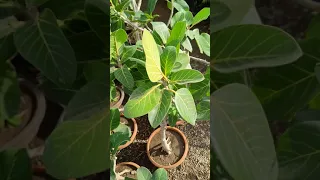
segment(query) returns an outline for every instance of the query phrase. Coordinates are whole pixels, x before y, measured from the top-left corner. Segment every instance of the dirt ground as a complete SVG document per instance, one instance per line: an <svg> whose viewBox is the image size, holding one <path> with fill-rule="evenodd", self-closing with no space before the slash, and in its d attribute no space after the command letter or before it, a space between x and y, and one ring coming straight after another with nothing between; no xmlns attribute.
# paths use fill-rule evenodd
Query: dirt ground
<svg viewBox="0 0 320 180"><path fill-rule="evenodd" d="M209 121L198 121L195 126L189 125L189 124L182 126L177 127L184 133L188 139L189 143L189 152L187 157L183 164L173 169L168 170L169 180L210 180L210 126ZM118 163L131 161L136 163L141 166L149 168L152 172L157 169L150 161L147 156L146 151L146 146L147 140L153 131L154 131L149 124L147 117L143 116L144 117L136 119L138 124L138 133L135 141L131 145L124 149L119 152L118 157Z"/></svg>

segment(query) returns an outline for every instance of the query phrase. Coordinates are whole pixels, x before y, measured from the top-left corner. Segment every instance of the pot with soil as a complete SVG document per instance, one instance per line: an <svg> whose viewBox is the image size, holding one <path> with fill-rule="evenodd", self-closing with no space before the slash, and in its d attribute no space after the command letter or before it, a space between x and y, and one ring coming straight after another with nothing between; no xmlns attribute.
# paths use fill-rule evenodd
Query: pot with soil
<svg viewBox="0 0 320 180"><path fill-rule="evenodd" d="M188 146L188 142L186 136L178 129L173 127L167 126L166 125L166 130L162 132L161 128L156 129L150 136L147 143L147 153L148 157L150 160L156 167L168 169L174 168L182 164L186 157L188 153L189 148ZM168 139L170 139L171 152L170 154L165 151L162 149L163 137L168 137ZM162 134L165 133L165 135Z"/></svg>
<svg viewBox="0 0 320 180"><path fill-rule="evenodd" d="M115 97L114 98L110 98L111 102L110 100L110 108L119 108L121 106L124 99L125 94L123 90L119 87L117 85L115 93Z"/></svg>
<svg viewBox="0 0 320 180"><path fill-rule="evenodd" d="M138 128L136 120L133 118L125 118L122 113L121 115L120 120L121 125L122 124L128 126L131 130L132 133L130 139L126 144L119 146L119 150L123 149L127 147L131 144L132 144L136 137L138 130Z"/></svg>
<svg viewBox="0 0 320 180"><path fill-rule="evenodd" d="M125 179L125 177L131 178L133 179L137 179L137 169L141 167L135 163L131 162L123 162L116 165L115 171L117 175L117 180Z"/></svg>
<svg viewBox="0 0 320 180"><path fill-rule="evenodd" d="M15 127L7 123L4 124L4 128L0 129L0 151L10 148L16 149L23 148L27 148L29 144L36 135L42 122L45 115L46 105L45 97L42 92L38 90L36 86L28 81L23 79L19 79L20 95L20 106L19 113L15 117L19 123Z"/></svg>

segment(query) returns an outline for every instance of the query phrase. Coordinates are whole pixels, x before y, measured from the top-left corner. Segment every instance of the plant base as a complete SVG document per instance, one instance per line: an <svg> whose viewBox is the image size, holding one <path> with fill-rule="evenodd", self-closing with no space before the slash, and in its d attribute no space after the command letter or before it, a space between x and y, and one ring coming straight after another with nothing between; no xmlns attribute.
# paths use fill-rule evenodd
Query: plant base
<svg viewBox="0 0 320 180"><path fill-rule="evenodd" d="M178 129L173 127L167 126L166 135L169 139L171 143L170 145L172 149L172 152L169 156L162 148L161 143L160 128L157 129L153 132L148 140L147 147L147 153L148 157L153 164L158 167L167 169L174 168L182 164L186 157L188 152L188 143L186 138L184 134Z"/></svg>
<svg viewBox="0 0 320 180"><path fill-rule="evenodd" d="M125 162L117 164L116 169L115 168L116 173L119 173L126 172L121 175L122 177L126 177L134 179L137 179L136 172L139 167L140 169L140 166L135 163L131 162Z"/></svg>

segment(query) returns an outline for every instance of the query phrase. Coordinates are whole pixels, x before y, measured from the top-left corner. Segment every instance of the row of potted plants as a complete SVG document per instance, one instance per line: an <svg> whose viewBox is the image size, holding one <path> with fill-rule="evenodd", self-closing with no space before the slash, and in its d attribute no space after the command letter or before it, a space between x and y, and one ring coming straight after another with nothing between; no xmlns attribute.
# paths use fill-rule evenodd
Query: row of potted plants
<svg viewBox="0 0 320 180"><path fill-rule="evenodd" d="M167 169L174 168L182 164L188 153L188 141L183 132L174 127L180 119L194 125L197 120L208 120L210 115L209 86L210 71L209 66L204 74L191 68L190 61L190 54L193 50L190 41L195 39L201 52L209 56L210 54L209 35L205 33L200 34L194 26L200 22L207 19L210 13L209 8L204 8L193 17L188 5L185 1L172 1L167 3L172 12L167 24L153 20L158 16L152 14L157 1L149 1L145 12L141 11L139 4L130 3L126 1L110 1L111 7L111 22L110 60L111 64L110 71L110 103L111 131L110 158L113 165L112 178L120 180L124 176L131 176L131 170L137 169L138 165L131 162L127 162L116 165L117 154L119 150L128 146L133 142L138 130L136 122L143 116L147 116L150 124L153 128L157 128L150 136L147 142L146 152L153 165L161 169ZM206 65L210 64L203 59L202 63ZM128 169L118 168L125 165ZM150 23L153 28L148 28Z"/></svg>

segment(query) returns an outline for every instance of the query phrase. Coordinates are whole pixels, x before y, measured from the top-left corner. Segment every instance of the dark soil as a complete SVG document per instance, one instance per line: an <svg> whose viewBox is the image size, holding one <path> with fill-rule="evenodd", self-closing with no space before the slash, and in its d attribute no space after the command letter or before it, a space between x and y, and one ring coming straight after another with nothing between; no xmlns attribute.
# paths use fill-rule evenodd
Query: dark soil
<svg viewBox="0 0 320 180"><path fill-rule="evenodd" d="M166 165L166 166L175 164L176 163L181 159L184 153L185 148L184 141L180 134L174 131L167 130L166 133L167 139L168 137L171 144L172 152L169 156L162 148L161 141L161 137L160 133L157 133L152 139L150 143L150 154L155 162L156 162L161 165Z"/></svg>
<svg viewBox="0 0 320 180"><path fill-rule="evenodd" d="M126 173L123 174L122 177L127 177L135 179L137 178L136 175L136 171L137 169L135 167L127 165L123 165L116 168L116 173L120 173L124 171L125 170L130 170L130 172Z"/></svg>

